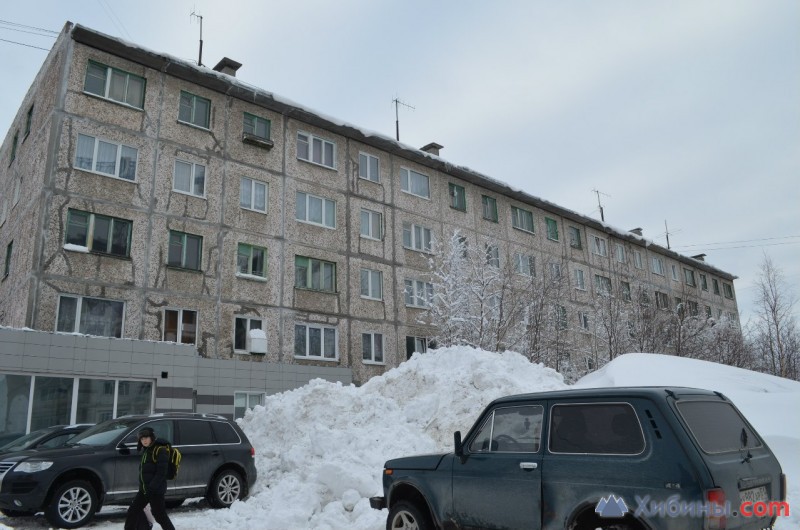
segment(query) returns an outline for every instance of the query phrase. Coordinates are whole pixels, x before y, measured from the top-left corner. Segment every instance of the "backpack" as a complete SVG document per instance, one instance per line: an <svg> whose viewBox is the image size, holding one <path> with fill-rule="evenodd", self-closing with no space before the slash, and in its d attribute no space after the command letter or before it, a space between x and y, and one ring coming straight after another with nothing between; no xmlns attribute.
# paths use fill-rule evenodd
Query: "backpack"
<svg viewBox="0 0 800 530"><path fill-rule="evenodd" d="M180 467L182 456L179 450L169 444L164 444L156 447L152 454L153 454L153 461L157 462L157 454L159 450L163 448L167 451L169 464L166 478L169 480L173 480L177 477Z"/></svg>

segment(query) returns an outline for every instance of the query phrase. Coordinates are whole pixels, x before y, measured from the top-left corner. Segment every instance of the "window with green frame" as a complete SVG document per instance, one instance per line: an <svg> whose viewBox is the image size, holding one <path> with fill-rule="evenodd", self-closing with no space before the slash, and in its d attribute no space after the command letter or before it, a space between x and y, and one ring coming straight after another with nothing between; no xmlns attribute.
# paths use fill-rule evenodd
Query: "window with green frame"
<svg viewBox="0 0 800 530"><path fill-rule="evenodd" d="M271 121L267 119L245 112L243 114L243 133L246 135L251 135L263 140L269 140L271 131Z"/></svg>
<svg viewBox="0 0 800 530"><path fill-rule="evenodd" d="M449 183L450 207L462 211L466 211L466 202L465 187L452 183Z"/></svg>
<svg viewBox="0 0 800 530"><path fill-rule="evenodd" d="M265 248L239 242L237 254L237 275L254 276L264 278L266 277L266 265L267 251Z"/></svg>
<svg viewBox="0 0 800 530"><path fill-rule="evenodd" d="M84 82L84 91L100 97L142 109L144 100L146 82L144 78L94 61L89 60Z"/></svg>
<svg viewBox="0 0 800 530"><path fill-rule="evenodd" d="M336 265L335 263L307 257L303 256L295 256L295 287L298 288L329 292L335 292L336 286Z"/></svg>
<svg viewBox="0 0 800 530"><path fill-rule="evenodd" d="M534 233L533 215L531 211L513 206L511 207L512 227L516 229L532 233Z"/></svg>
<svg viewBox="0 0 800 530"><path fill-rule="evenodd" d="M67 222L65 243L79 247L83 247L88 251L124 257L130 257L132 226L132 221L73 209L69 209L67 215Z"/></svg>
<svg viewBox="0 0 800 530"><path fill-rule="evenodd" d="M181 90L180 96L178 121L203 128L208 129L210 124L210 118L211 100L201 97Z"/></svg>
<svg viewBox="0 0 800 530"><path fill-rule="evenodd" d="M168 266L183 268L193 270L200 270L201 266L202 244L202 237L181 232L169 230Z"/></svg>
<svg viewBox="0 0 800 530"><path fill-rule="evenodd" d="M484 195L482 195L482 210L483 218L492 222L498 222L497 202L495 198Z"/></svg>
<svg viewBox="0 0 800 530"><path fill-rule="evenodd" d="M558 224L556 220L546 217L545 216L547 234L547 238L554 241L558 241L559 239Z"/></svg>

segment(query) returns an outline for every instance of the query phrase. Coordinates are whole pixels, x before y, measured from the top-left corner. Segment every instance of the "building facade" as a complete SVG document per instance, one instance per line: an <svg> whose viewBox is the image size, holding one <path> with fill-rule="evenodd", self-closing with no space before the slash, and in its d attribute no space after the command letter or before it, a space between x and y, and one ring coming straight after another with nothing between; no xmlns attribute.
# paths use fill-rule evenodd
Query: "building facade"
<svg viewBox="0 0 800 530"><path fill-rule="evenodd" d="M418 150L331 119L237 80L238 63L225 58L213 71L69 23L44 62L0 149L0 247L5 253L4 277L0 286L0 326L192 345L205 358L349 370L357 384L400 364L411 351L424 349L432 329L419 323L427 287L432 241L443 240L456 229L474 242L493 241L544 264L551 257L565 259L571 279L585 276L586 285L563 301L567 312L576 315L604 281L641 285L660 296L690 300L693 308L716 316L738 314L731 274L661 247L632 232L623 232L440 158L437 143Z"/></svg>

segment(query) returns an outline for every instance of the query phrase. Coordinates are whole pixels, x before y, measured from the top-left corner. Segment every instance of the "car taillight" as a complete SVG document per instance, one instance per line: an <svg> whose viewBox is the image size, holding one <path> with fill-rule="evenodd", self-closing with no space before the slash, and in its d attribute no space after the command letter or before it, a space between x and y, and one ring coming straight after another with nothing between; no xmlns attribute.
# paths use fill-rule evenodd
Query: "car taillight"
<svg viewBox="0 0 800 530"><path fill-rule="evenodd" d="M706 490L706 500L708 508L704 528L707 530L724 530L726 527L726 500L724 490L720 488Z"/></svg>
<svg viewBox="0 0 800 530"><path fill-rule="evenodd" d="M250 453L251 453L251 457L254 458L255 458L255 451L254 447L251 446Z"/></svg>

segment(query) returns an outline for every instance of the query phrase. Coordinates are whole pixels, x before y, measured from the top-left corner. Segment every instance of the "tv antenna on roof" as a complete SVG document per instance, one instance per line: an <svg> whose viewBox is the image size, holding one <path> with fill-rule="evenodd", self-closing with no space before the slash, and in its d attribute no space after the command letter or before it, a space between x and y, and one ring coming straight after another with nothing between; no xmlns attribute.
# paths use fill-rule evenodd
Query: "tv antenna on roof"
<svg viewBox="0 0 800 530"><path fill-rule="evenodd" d="M190 15L190 17L195 17L199 19L200 29L199 51L198 58L198 66L202 66L202 55L203 43L202 30L203 16L199 15L193 10Z"/></svg>
<svg viewBox="0 0 800 530"><path fill-rule="evenodd" d="M396 138L399 142L399 105L402 105L413 110L416 108L402 101L398 98L395 98L391 101L395 104L396 116Z"/></svg>
<svg viewBox="0 0 800 530"><path fill-rule="evenodd" d="M604 216L604 212L602 204L601 205L600 195L603 195L607 197L610 197L610 195L603 193L596 189L591 190L597 195L598 203L598 205L601 217L601 221L605 222Z"/></svg>

